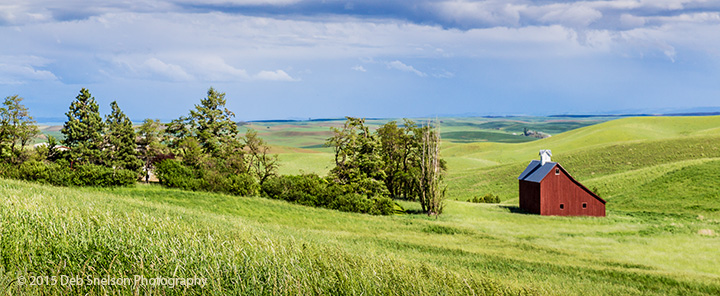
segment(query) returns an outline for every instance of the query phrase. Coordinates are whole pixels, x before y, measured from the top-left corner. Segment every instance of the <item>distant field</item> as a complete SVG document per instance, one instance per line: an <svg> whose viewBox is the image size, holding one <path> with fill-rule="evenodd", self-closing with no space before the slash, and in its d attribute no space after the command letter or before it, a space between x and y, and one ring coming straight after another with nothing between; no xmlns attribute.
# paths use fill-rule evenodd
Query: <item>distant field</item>
<svg viewBox="0 0 720 296"><path fill-rule="evenodd" d="M332 136L331 127L341 128L345 121L344 119L334 119L318 121L281 121L253 122L243 125L241 129L253 128L266 141L275 147L274 151L280 154L280 158L286 160L280 171L285 174L297 174L303 172L314 172L324 176L330 168L332 149L323 145L327 139ZM445 148L455 144L494 143L520 143L537 141L537 138L522 136L524 128L551 134L591 125L606 121L611 118L596 118L586 119L564 118L518 117L506 118L490 118L477 117L473 118L437 118ZM402 124L402 119L370 119L365 122L371 129L375 129L392 120ZM413 119L418 124L423 124L437 119ZM471 165L475 160L463 160L461 166ZM309 150L325 153L316 155L306 155ZM300 151L288 148L300 148L308 150ZM448 161L453 162L449 157Z"/></svg>
<svg viewBox="0 0 720 296"><path fill-rule="evenodd" d="M536 140L535 138L496 132L480 131L459 131L455 132L441 132L441 140L460 143L468 143L485 141L489 142L508 143L518 143Z"/></svg>
<svg viewBox="0 0 720 296"><path fill-rule="evenodd" d="M701 158L720 157L720 133L712 135L706 132L720 125L720 117L674 117L654 118L645 117L621 119L575 130L543 140L518 144L483 143L479 144L449 145L442 152L449 164L448 179L448 194L450 198L464 200L471 197L491 193L500 195L503 199L515 202L518 190L516 177L532 159L536 159L539 149L553 149L553 159L558 161L575 177L581 181L589 181L602 176L670 163Z"/></svg>

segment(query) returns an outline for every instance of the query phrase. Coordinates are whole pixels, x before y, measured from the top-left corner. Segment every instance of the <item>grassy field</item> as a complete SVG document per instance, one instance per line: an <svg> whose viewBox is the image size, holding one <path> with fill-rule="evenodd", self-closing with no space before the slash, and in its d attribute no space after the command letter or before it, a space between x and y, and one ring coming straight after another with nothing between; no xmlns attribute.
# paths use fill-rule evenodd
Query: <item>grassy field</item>
<svg viewBox="0 0 720 296"><path fill-rule="evenodd" d="M312 208L259 198L187 192L140 185L134 188L104 189L57 188L15 181L0 181L0 225L2 264L0 284L13 294L129 294L228 294L530 294L586 295L601 294L653 294L710 295L720 293L719 271L720 255L716 249L718 237L703 235L702 230L720 231L720 221L673 212L655 213L611 209L607 218L542 217L514 213L514 207L448 202L446 213L436 220L422 215L407 215L379 217ZM161 287L43 286L17 286L17 278L35 275L97 277L204 277L209 285L185 289Z"/></svg>
<svg viewBox="0 0 720 296"><path fill-rule="evenodd" d="M223 294L470 295L720 295L720 183L720 117L645 117L563 123L566 128L580 127L545 139L519 143L498 143L486 139L445 141L442 152L449 165L447 184L449 199L444 214L436 219L423 215L369 216L301 206L262 198L186 192L145 185L117 189L61 188L0 179L0 290L10 295L122 294ZM572 175L607 200L607 218L575 217L544 217L519 213L517 206L517 176L541 149L553 149L553 160L560 162ZM253 123L252 127L264 133L282 162L281 173L313 172L324 175L332 166L332 154L325 148L315 148L328 128L343 121L320 121L292 127L285 123ZM18 286L18 278L32 275L98 277L155 276L208 278L205 287L176 288L143 286ZM442 133L493 133L510 136L518 126L505 119L443 119ZM502 204L471 204L461 200L488 193L499 194ZM533 118L518 121L539 126L564 126L552 121ZM406 209L418 211L417 203L399 201ZM383 122L370 121L375 128Z"/></svg>

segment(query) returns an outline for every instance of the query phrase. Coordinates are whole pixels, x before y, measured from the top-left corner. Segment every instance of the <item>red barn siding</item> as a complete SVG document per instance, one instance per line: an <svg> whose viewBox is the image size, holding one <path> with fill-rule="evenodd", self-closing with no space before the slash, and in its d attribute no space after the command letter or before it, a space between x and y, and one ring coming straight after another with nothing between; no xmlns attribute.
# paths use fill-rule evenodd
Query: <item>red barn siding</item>
<svg viewBox="0 0 720 296"><path fill-rule="evenodd" d="M541 190L540 183L531 182L522 180L519 181L520 203L520 208L524 209L526 212L536 214L541 214L541 200L540 196Z"/></svg>
<svg viewBox="0 0 720 296"><path fill-rule="evenodd" d="M581 184L572 178L561 166L556 164L553 168L539 183L522 180L519 181L520 203L520 207L528 212L543 215L574 216L605 216L605 202Z"/></svg>

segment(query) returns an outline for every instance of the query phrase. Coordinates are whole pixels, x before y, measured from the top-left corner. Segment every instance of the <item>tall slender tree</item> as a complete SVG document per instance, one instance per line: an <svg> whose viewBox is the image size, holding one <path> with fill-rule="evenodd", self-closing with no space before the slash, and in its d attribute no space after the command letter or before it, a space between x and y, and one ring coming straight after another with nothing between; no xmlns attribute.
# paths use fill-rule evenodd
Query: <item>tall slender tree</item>
<svg viewBox="0 0 720 296"><path fill-rule="evenodd" d="M154 161L159 155L167 153L168 148L163 144L164 136L162 125L159 120L145 119L142 125L138 129L136 135L137 137L136 142L138 146L139 157L143 162L143 168L146 177L149 177L149 172L152 167Z"/></svg>
<svg viewBox="0 0 720 296"><path fill-rule="evenodd" d="M99 108L95 99L86 88L82 88L79 94L71 104L67 113L65 113L67 120L60 132L64 135L63 144L70 148L69 155L71 163L77 162L83 164L102 164L102 155L104 127L103 121L98 110Z"/></svg>
<svg viewBox="0 0 720 296"><path fill-rule="evenodd" d="M106 116L106 122L107 132L105 135L105 143L103 153L103 160L106 166L118 169L125 169L134 171L138 171L142 166L142 161L138 158L138 154L136 150L136 145L135 132L131 121L122 111L115 100L110 105L112 110L110 114Z"/></svg>
<svg viewBox="0 0 720 296"><path fill-rule="evenodd" d="M421 139L420 148L418 152L420 169L415 178L419 189L419 200L423 210L429 215L437 215L441 214L444 207L444 201L445 189L441 188L442 176L443 173L442 162L439 156L440 137L438 130L429 123L422 127L419 135Z"/></svg>

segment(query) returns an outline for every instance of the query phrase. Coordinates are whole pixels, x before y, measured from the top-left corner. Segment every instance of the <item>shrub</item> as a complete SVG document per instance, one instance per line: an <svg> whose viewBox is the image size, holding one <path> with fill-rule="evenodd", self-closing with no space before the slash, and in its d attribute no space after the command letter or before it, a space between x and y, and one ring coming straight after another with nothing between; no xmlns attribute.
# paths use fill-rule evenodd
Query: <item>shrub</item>
<svg viewBox="0 0 720 296"><path fill-rule="evenodd" d="M101 187L124 186L130 185L135 183L136 173L132 171L120 169L116 170L111 168L95 165L79 165L71 170L66 162L52 163L48 163L32 160L23 163L18 166L13 166L5 164L0 167L0 172L4 177L49 184L60 186L97 186Z"/></svg>
<svg viewBox="0 0 720 296"><path fill-rule="evenodd" d="M491 193L489 193L484 196L480 197L477 196L471 199L468 199L467 202L480 203L500 203L500 199L498 195L494 195Z"/></svg>
<svg viewBox="0 0 720 296"><path fill-rule="evenodd" d="M232 175L228 177L228 193L236 195L245 196L250 196L257 195L260 189L260 186L257 181L253 177L248 174L241 174L239 175Z"/></svg>
<svg viewBox="0 0 720 296"><path fill-rule="evenodd" d="M391 198L384 196L380 196L382 197L377 197L373 199L373 205L371 209L370 213L376 215L388 215L393 214L396 210L396 204ZM402 210L401 206L399 210Z"/></svg>
<svg viewBox="0 0 720 296"><path fill-rule="evenodd" d="M184 189L185 190L200 190L200 182L194 177L191 169L182 165L180 162L172 159L166 159L159 163L155 167L155 174L163 185L168 187Z"/></svg>
<svg viewBox="0 0 720 296"><path fill-rule="evenodd" d="M396 205L392 199L383 195L379 195L376 197L368 196L374 189L381 188L373 185L384 185L379 182L368 182L369 186L365 188L367 190L356 190L358 185L342 185L329 181L314 174L304 174L306 175L286 176L278 176L267 179L262 185L262 192L264 196L275 199L280 199L309 206L322 207L348 212L367 213L377 215L388 215L394 213L398 207L401 212L405 212L402 208Z"/></svg>
<svg viewBox="0 0 720 296"><path fill-rule="evenodd" d="M223 173L210 169L193 169L182 164L178 161L173 159L167 159L162 161L155 166L155 174L163 185L167 187L183 189L184 190L219 192L244 196L256 195L260 189L258 182L251 176L247 174L235 174Z"/></svg>
<svg viewBox="0 0 720 296"><path fill-rule="evenodd" d="M356 193L349 193L347 194L341 195L334 199L332 203L330 204L330 208L346 212L368 213L372 205L372 201L364 196L360 194Z"/></svg>
<svg viewBox="0 0 720 296"><path fill-rule="evenodd" d="M279 176L270 178L265 181L262 186L263 195L275 199L281 199L310 206L326 206L330 203L327 198L327 181L314 174L304 174L306 175L286 176Z"/></svg>

